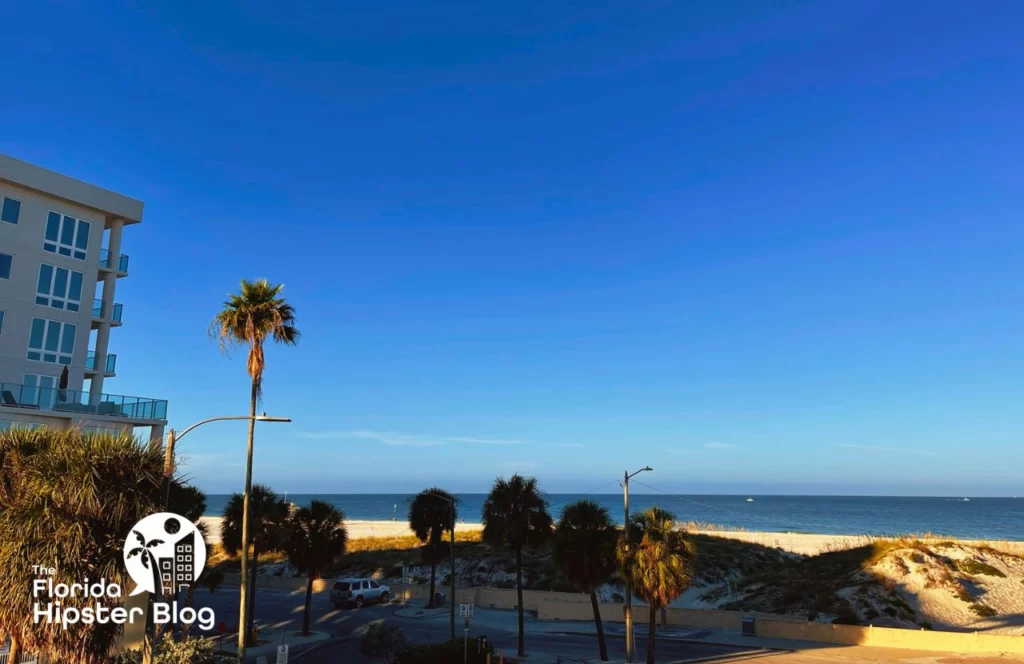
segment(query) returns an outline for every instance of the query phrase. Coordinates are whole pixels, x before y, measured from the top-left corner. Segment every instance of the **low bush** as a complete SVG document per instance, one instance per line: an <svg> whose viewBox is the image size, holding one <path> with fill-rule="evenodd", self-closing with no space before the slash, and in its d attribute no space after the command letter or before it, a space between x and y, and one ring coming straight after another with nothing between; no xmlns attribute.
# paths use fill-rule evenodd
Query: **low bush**
<svg viewBox="0 0 1024 664"><path fill-rule="evenodd" d="M493 647L488 644L481 653L478 649L476 640L470 641L468 649L468 657L464 661L464 643L460 640L429 644L411 646L406 649L394 660L394 664L464 664L486 664L488 654L493 653Z"/></svg>
<svg viewBox="0 0 1024 664"><path fill-rule="evenodd" d="M213 664L216 660L212 643L205 639L193 638L176 642L170 634L165 634L162 640L158 642L154 651L153 664ZM113 664L142 664L142 654L140 650L131 650L120 653L112 660Z"/></svg>
<svg viewBox="0 0 1024 664"><path fill-rule="evenodd" d="M407 649L408 645L400 628L397 624L385 622L378 622L370 625L367 631L360 637L359 646L360 654L371 659L381 659L389 663L394 662L399 655Z"/></svg>
<svg viewBox="0 0 1024 664"><path fill-rule="evenodd" d="M968 558L955 561L956 568L963 573L973 575L984 575L1003 578L1006 576L1001 570L987 563L971 558Z"/></svg>

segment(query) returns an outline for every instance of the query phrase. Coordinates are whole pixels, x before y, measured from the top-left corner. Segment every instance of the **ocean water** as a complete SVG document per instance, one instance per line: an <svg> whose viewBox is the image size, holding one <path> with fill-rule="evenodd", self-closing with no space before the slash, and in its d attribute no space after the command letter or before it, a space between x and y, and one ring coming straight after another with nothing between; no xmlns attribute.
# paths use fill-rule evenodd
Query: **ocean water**
<svg viewBox="0 0 1024 664"><path fill-rule="evenodd" d="M957 538L1013 540L1024 540L1024 498L978 498L918 497L795 496L658 495L633 493L630 498L631 513L656 505L675 513L679 520L704 522L748 530L860 535L890 535L932 533ZM307 504L315 498L335 504L350 520L406 520L412 494L291 494L287 499L299 505ZM485 494L457 494L459 521L480 522ZM623 507L621 494L593 494L584 496L605 506L617 522L622 523ZM549 509L555 517L565 504L581 497L575 494L548 494ZM228 495L208 495L207 515L221 515Z"/></svg>

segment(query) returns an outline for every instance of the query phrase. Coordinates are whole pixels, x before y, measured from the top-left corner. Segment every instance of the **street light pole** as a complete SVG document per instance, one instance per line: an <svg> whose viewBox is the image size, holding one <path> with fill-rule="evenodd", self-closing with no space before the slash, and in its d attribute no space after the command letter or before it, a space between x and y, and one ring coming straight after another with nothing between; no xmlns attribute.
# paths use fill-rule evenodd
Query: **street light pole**
<svg viewBox="0 0 1024 664"><path fill-rule="evenodd" d="M170 497L170 490L174 469L174 454L176 442L182 438L191 431L205 424L217 421L234 420L239 420L269 422L291 422L291 418L268 416L264 413L256 416L222 416L210 418L200 421L188 427L178 435L173 428L168 431L165 452L165 460L163 478L164 510L169 509ZM143 664L152 664L153 650L152 627L152 595L147 605L147 617L143 650ZM248 514L246 509L242 519L247 526ZM246 487L245 504L248 505L248 487ZM243 585L247 582L243 573L241 581ZM243 541L243 552L248 544Z"/></svg>
<svg viewBox="0 0 1024 664"><path fill-rule="evenodd" d="M627 572L625 580L625 607L624 611L625 617L626 649L626 662L630 664L634 663L634 630L632 610L632 594L630 576ZM630 478L642 472L654 470L648 466L630 474L627 469L624 473L624 480L622 484L624 493L624 540L625 551L628 561L629 549L629 482Z"/></svg>

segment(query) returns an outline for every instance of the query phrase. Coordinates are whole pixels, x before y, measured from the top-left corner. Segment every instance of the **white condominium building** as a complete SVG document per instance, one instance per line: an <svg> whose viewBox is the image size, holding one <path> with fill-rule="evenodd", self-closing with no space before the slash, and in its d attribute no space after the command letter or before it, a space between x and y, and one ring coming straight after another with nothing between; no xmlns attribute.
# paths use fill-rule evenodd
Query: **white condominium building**
<svg viewBox="0 0 1024 664"><path fill-rule="evenodd" d="M131 431L135 427L151 427L151 436L162 436L167 410L166 400L108 394L104 382L116 374L118 357L109 351L111 331L122 324L122 305L115 300L117 282L129 273L129 257L121 252L124 228L141 222L144 203L0 154L0 431L15 426L81 427L86 430Z"/></svg>

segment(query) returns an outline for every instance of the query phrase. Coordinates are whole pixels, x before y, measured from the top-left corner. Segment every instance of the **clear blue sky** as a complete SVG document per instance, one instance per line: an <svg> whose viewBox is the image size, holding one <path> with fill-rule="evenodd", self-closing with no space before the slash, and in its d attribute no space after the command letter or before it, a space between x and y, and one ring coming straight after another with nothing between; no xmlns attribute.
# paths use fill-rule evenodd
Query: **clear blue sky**
<svg viewBox="0 0 1024 664"><path fill-rule="evenodd" d="M587 490L647 463L652 486L682 492L1024 495L1024 223L1024 5L1018 2L626 2L598 9L591 3L392 3L168 2L116 7L114 3L13 3L4 10L0 151L144 199L146 222L125 235L132 275L118 285L126 325L111 336L119 372L108 391L169 398L172 426L248 408L243 355L223 358L205 334L208 322L241 276L284 282L304 335L298 348L269 350L265 410L294 417L294 425L263 425L257 434L256 479L291 492L412 491L434 483L460 491L484 490L498 473L531 472L549 492ZM237 491L243 483L244 425L210 425L182 441L190 475L209 492Z"/></svg>

